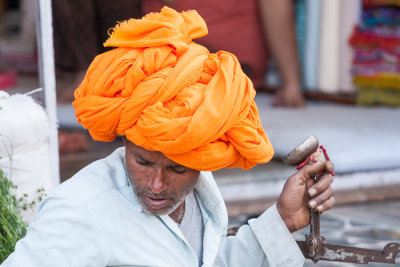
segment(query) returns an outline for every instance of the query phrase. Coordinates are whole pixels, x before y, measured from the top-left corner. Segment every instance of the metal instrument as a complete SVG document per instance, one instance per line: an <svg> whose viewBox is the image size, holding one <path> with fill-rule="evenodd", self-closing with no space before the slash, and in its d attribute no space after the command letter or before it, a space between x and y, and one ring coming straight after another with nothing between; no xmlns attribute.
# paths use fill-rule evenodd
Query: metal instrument
<svg viewBox="0 0 400 267"><path fill-rule="evenodd" d="M311 259L315 263L321 260L327 261L346 262L362 264L366 264L372 262L391 264L395 264L397 254L400 253L400 243L389 243L381 250L375 250L355 247L327 244L325 242L325 238L320 235L320 213L313 209L312 208L310 216L311 217L310 228L310 234L305 236L307 240L303 241L296 241L305 258ZM299 145L284 158L284 162L289 165L298 165L300 168L307 164L313 164L327 157L325 150L319 152L319 143L316 136L312 135ZM323 152L325 157L321 156Z"/></svg>

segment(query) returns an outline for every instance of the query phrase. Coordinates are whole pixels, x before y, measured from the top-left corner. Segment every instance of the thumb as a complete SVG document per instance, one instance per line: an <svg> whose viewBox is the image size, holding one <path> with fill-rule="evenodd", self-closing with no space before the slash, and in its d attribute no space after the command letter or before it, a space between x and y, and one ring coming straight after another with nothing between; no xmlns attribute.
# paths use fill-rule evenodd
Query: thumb
<svg viewBox="0 0 400 267"><path fill-rule="evenodd" d="M319 162L317 163L304 166L301 170L302 175L301 176L304 182L307 183L311 178L312 180L316 177L319 177L327 167L327 164L331 162L327 161L322 161L324 162Z"/></svg>

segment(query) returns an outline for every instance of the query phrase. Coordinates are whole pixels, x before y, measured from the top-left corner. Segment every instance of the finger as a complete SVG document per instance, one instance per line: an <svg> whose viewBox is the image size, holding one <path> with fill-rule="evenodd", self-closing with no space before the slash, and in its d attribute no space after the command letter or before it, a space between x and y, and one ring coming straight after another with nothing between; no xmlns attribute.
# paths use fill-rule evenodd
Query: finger
<svg viewBox="0 0 400 267"><path fill-rule="evenodd" d="M335 202L335 199L332 195L328 200L323 203L318 205L316 208L317 211L319 212L323 212L330 209L334 206Z"/></svg>
<svg viewBox="0 0 400 267"><path fill-rule="evenodd" d="M309 179L314 179L314 177L318 177L319 175L326 167L327 162L325 161L323 162L319 162L317 163L304 166L301 170L304 181L308 180Z"/></svg>
<svg viewBox="0 0 400 267"><path fill-rule="evenodd" d="M313 178L317 176L315 174L316 172L320 173L318 171L314 170L308 170L312 167L307 167L312 165L307 165L301 170L306 171L302 173L302 178L306 185L306 189L308 190L308 195L312 197L313 196L317 194L317 191L314 189L313 188L310 192L310 188L315 184L315 179ZM314 166L312 169L315 168Z"/></svg>
<svg viewBox="0 0 400 267"><path fill-rule="evenodd" d="M326 172L331 173L334 171L334 166L332 162L330 161L326 161Z"/></svg>
<svg viewBox="0 0 400 267"><path fill-rule="evenodd" d="M314 197L308 202L310 208L317 208L317 210L321 209L320 205L321 206L323 206L325 202L329 200L333 195L333 189L332 187L328 187L327 189L320 194Z"/></svg>
<svg viewBox="0 0 400 267"><path fill-rule="evenodd" d="M325 174L319 178L318 181L308 188L308 193L310 197L313 197L323 192L328 188L330 187L333 181L333 176L330 174Z"/></svg>
<svg viewBox="0 0 400 267"><path fill-rule="evenodd" d="M312 193L314 194L310 194L310 189L315 183L314 179L308 179L305 181L306 187L306 188L308 191L308 195L312 197L313 196L317 194L317 192L313 192L316 190L312 190Z"/></svg>

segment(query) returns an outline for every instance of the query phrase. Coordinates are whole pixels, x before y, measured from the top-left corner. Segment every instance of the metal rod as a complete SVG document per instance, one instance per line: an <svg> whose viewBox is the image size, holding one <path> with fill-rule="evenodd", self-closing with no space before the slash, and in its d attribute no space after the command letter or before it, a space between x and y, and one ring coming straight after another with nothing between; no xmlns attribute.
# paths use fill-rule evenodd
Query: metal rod
<svg viewBox="0 0 400 267"><path fill-rule="evenodd" d="M51 0L38 0L37 3L38 6L36 19L39 66L39 71L40 83L44 90L44 104L49 120L49 141L51 172L54 186L60 183L59 162L58 137L57 123L56 106L55 72L54 61L53 36L52 21L52 15Z"/></svg>
<svg viewBox="0 0 400 267"><path fill-rule="evenodd" d="M315 217L315 221L314 225L315 229L314 230L315 236L320 236L320 213L314 210L315 214L314 219Z"/></svg>

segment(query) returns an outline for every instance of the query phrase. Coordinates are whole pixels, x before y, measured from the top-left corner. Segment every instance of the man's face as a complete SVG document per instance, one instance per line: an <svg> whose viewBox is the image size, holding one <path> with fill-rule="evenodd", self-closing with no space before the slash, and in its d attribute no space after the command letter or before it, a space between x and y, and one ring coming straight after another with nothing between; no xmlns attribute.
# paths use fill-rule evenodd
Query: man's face
<svg viewBox="0 0 400 267"><path fill-rule="evenodd" d="M186 197L193 189L199 177L199 171L188 168L178 164L164 156L161 152L153 151L149 151L134 144L124 137L124 143L126 150L126 165L129 179L136 195L142 207L146 212L157 215L170 214L183 203Z"/></svg>

